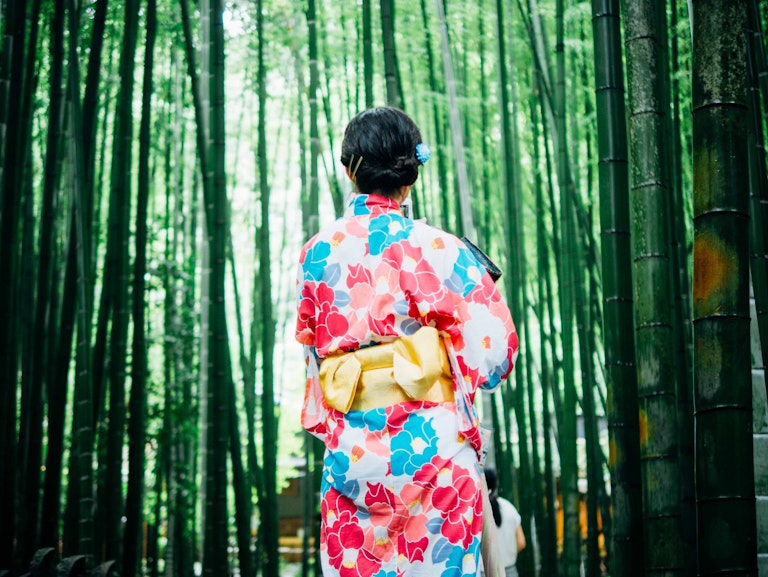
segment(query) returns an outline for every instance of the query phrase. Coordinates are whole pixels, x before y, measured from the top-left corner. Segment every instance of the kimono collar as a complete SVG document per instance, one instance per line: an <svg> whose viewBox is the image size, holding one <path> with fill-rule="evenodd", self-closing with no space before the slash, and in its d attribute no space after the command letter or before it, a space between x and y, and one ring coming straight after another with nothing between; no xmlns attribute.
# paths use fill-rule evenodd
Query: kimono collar
<svg viewBox="0 0 768 577"><path fill-rule="evenodd" d="M392 212L399 213L402 217L402 212L399 204L394 199L381 195L356 193L351 196L344 216L358 216L365 215L376 216Z"/></svg>

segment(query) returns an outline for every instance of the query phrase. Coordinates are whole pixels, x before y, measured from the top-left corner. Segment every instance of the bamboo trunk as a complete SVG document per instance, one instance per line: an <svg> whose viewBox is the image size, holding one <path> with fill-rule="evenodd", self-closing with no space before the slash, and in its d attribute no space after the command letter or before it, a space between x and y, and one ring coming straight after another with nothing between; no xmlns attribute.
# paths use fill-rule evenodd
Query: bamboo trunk
<svg viewBox="0 0 768 577"><path fill-rule="evenodd" d="M747 121L748 115L746 30L748 23L748 2L721 3L708 0L694 0L693 5L693 43L692 94L694 153L694 349L696 353L694 372L695 445L698 557L699 575L757 575L757 540L752 433L752 390L750 368L748 218ZM731 543L730 547L709 547L710 543ZM722 474L737 470L740 474Z"/></svg>

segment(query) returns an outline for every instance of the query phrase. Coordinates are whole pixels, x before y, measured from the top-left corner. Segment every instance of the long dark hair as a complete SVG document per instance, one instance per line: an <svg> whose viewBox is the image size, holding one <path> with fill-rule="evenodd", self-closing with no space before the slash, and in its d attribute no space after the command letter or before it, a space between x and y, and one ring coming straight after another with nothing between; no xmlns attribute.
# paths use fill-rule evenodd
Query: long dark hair
<svg viewBox="0 0 768 577"><path fill-rule="evenodd" d="M420 163L416 156L416 145L422 142L421 132L411 118L401 110L393 107L378 107L365 110L354 117L345 128L340 161L353 172L357 188L362 193L369 194L375 192L389 196L402 187L413 184L418 177L418 168Z"/></svg>
<svg viewBox="0 0 768 577"><path fill-rule="evenodd" d="M500 507L498 501L498 476L495 469L488 467L484 469L485 477L489 492L489 498L495 523L498 528L501 524L501 518Z"/></svg>

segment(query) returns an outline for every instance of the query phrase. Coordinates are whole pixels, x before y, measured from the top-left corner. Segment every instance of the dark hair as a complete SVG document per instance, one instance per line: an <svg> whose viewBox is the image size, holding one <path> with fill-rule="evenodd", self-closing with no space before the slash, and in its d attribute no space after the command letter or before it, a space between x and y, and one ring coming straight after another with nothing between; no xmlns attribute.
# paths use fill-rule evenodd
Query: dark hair
<svg viewBox="0 0 768 577"><path fill-rule="evenodd" d="M489 499L495 523L497 527L501 525L501 518L500 507L498 502L496 490L498 489L498 475L494 468L485 467L484 472L489 493Z"/></svg>
<svg viewBox="0 0 768 577"><path fill-rule="evenodd" d="M421 133L411 118L402 111L393 107L378 107L365 110L354 117L347 126L344 133L341 152L341 162L355 173L355 181L359 192L367 194L374 192L389 196L401 187L413 184L418 177L419 161L416 157L416 145L422 141Z"/></svg>

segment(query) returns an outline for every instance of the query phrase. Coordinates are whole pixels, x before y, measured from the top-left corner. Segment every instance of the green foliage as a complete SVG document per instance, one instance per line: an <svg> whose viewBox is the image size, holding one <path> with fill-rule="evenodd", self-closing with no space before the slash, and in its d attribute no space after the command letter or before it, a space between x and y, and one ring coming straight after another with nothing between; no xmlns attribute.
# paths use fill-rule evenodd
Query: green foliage
<svg viewBox="0 0 768 577"><path fill-rule="evenodd" d="M0 568L21 569L37 546L64 544L64 552L122 559L124 501L143 485L143 503L131 511L129 547L143 538L146 573L189 576L205 555L206 574L222 574L238 561L225 555L228 547L245 550L259 573L278 575L277 540L287 528L278 494L294 477L316 473L299 425L305 375L300 351L293 338L295 262L307 235L338 216L351 186L337 163L343 128L350 117L369 104L399 103L415 118L434 154L414 189L416 215L453 232L465 225L459 194L468 194L478 243L505 268L504 291L523 338L517 373L495 398L496 458L523 515L530 544L534 521L550 575L559 554L562 575L575 574L585 553L588 577L604 562L618 575L634 575L643 564L632 550L638 530L653 533L667 512L679 519L668 552L678 564L688 522L685 510L661 511L651 492L652 479L670 496L692 479L692 373L690 282L693 268L693 165L702 137L694 133L691 70L697 65L686 2L661 3L654 42L631 2L620 15L615 1L455 0L443 3L450 54L443 54L437 7L431 0L203 2L158 0L154 61L145 62L148 0L76 2L44 3L0 1L0 271L0 518L15 522L0 524ZM608 487L621 498L601 524L632 543L609 558L598 547L597 501ZM638 37L656 50L653 67L636 45L595 33L610 6L611 34ZM652 410L675 432L662 449L643 436ZM582 552L579 519L580 487L588 484L588 545ZM603 41L612 46L610 70L627 90L608 94ZM641 102L648 68L657 73L654 102ZM139 72L149 62L152 92L142 101ZM127 423L137 423L130 436L134 467L126 480ZM144 153L140 185L147 214L137 212L139 151ZM531 548L520 556L523 577L535 573ZM560 499L566 535L556 537L555 499ZM237 499L253 510L231 526ZM624 104L632 104L629 135L621 127ZM456 77L455 98L449 97L446 69ZM650 470L662 455L669 466L658 475ZM147 123L141 137L132 125L144 114ZM139 265L144 227L146 268ZM670 370L652 373L662 357ZM144 309L129 315L131 298ZM743 266L731 276L745 284ZM146 403L145 423L134 414ZM644 476L638 471L642 439ZM765 25L765 8L753 18ZM631 224L628 185L633 187Z"/></svg>

